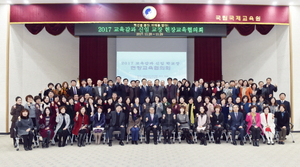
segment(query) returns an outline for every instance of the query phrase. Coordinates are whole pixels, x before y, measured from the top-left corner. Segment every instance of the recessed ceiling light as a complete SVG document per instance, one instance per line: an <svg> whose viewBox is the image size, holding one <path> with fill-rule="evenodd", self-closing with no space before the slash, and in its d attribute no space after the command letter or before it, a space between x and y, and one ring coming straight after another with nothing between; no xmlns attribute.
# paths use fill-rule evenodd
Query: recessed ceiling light
<svg viewBox="0 0 300 167"><path fill-rule="evenodd" d="M8 4L12 4L13 3L9 0L7 2Z"/></svg>
<svg viewBox="0 0 300 167"><path fill-rule="evenodd" d="M163 3L163 0L159 0L159 3Z"/></svg>
<svg viewBox="0 0 300 167"><path fill-rule="evenodd" d="M208 2L208 4L212 4L213 2L214 1L210 0Z"/></svg>
<svg viewBox="0 0 300 167"><path fill-rule="evenodd" d="M73 3L78 3L78 0L73 0Z"/></svg>
<svg viewBox="0 0 300 167"><path fill-rule="evenodd" d="M91 3L96 3L96 0L91 0Z"/></svg>
<svg viewBox="0 0 300 167"><path fill-rule="evenodd" d="M291 2L290 1L289 5L293 5L295 3Z"/></svg>
<svg viewBox="0 0 300 167"><path fill-rule="evenodd" d="M29 1L28 0L24 0L25 5L26 4L29 4Z"/></svg>
<svg viewBox="0 0 300 167"><path fill-rule="evenodd" d="M277 5L277 2L276 1L271 4L273 5Z"/></svg>
<svg viewBox="0 0 300 167"><path fill-rule="evenodd" d="M226 3L224 4L229 4L231 2L228 0L224 2Z"/></svg>

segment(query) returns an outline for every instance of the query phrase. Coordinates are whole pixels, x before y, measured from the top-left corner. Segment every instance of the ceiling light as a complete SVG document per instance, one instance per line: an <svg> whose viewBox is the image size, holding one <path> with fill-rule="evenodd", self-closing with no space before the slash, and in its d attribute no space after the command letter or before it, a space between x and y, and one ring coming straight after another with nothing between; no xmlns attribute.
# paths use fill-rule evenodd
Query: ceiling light
<svg viewBox="0 0 300 167"><path fill-rule="evenodd" d="M96 3L96 0L91 0L91 3Z"/></svg>
<svg viewBox="0 0 300 167"><path fill-rule="evenodd" d="M224 2L226 3L224 4L229 4L231 2L228 0Z"/></svg>
<svg viewBox="0 0 300 167"><path fill-rule="evenodd" d="M159 3L163 3L163 0L159 0Z"/></svg>
<svg viewBox="0 0 300 167"><path fill-rule="evenodd" d="M73 3L78 3L78 0L73 0Z"/></svg>
<svg viewBox="0 0 300 167"><path fill-rule="evenodd" d="M273 5L277 5L277 2L276 1L271 4Z"/></svg>
<svg viewBox="0 0 300 167"><path fill-rule="evenodd" d="M25 5L26 4L29 4L29 1L28 0L24 0Z"/></svg>
<svg viewBox="0 0 300 167"><path fill-rule="evenodd" d="M212 4L213 2L214 1L210 0L208 2L208 4Z"/></svg>
<svg viewBox="0 0 300 167"><path fill-rule="evenodd" d="M7 2L8 4L12 4L13 3L9 0Z"/></svg>
<svg viewBox="0 0 300 167"><path fill-rule="evenodd" d="M292 2L289 3L290 6L295 4Z"/></svg>

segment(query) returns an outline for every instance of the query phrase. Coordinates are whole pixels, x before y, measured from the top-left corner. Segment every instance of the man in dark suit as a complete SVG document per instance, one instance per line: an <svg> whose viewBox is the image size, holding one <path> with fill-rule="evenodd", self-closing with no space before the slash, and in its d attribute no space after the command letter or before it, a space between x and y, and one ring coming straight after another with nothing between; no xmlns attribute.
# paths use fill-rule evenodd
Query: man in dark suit
<svg viewBox="0 0 300 167"><path fill-rule="evenodd" d="M146 138L146 144L149 144L150 140L150 131L154 132L153 133L154 139L154 144L157 145L157 132L158 124L159 120L158 122L158 117L155 113L154 107L150 107L149 112L150 113L146 114L145 119Z"/></svg>
<svg viewBox="0 0 300 167"><path fill-rule="evenodd" d="M277 86L276 84L274 85L271 84L272 79L271 78L267 78L266 80L266 84L262 87L266 88L266 95L265 100L266 98L267 102L270 102L270 100L273 96L273 92L277 92Z"/></svg>
<svg viewBox="0 0 300 167"><path fill-rule="evenodd" d="M122 95L121 96L123 100L123 103L125 103L126 99L126 97L129 97L129 91L130 87L128 85L128 79L126 78L123 79L123 84L121 85Z"/></svg>
<svg viewBox="0 0 300 167"><path fill-rule="evenodd" d="M154 101L154 98L157 96L159 96L161 100L163 98L163 94L164 88L159 85L159 79L157 79L156 78L155 83L152 90L153 90L153 94L152 101Z"/></svg>
<svg viewBox="0 0 300 167"><path fill-rule="evenodd" d="M129 96L132 104L133 102L134 104L134 100L136 97L140 97L140 87L137 87L136 85L136 81L132 80L131 83L131 87L129 89Z"/></svg>
<svg viewBox="0 0 300 167"><path fill-rule="evenodd" d="M122 87L121 78L122 77L118 76L116 78L115 89L116 94L117 92L117 96L121 97L122 95Z"/></svg>
<svg viewBox="0 0 300 167"><path fill-rule="evenodd" d="M167 96L167 89L165 85L165 81L162 80L160 83L160 87L161 86L163 90L163 95L162 93L161 99L164 99L162 98Z"/></svg>
<svg viewBox="0 0 300 167"><path fill-rule="evenodd" d="M146 86L147 81L144 77L142 80L142 85L140 89L140 104L142 104L146 101L145 100L146 97L150 97L150 90L147 85Z"/></svg>
<svg viewBox="0 0 300 167"><path fill-rule="evenodd" d="M103 98L101 99L105 99L103 97L107 96L106 95L106 90L105 86L102 85L102 81L100 80L97 81L97 86L93 88L93 92L94 96L98 96Z"/></svg>
<svg viewBox="0 0 300 167"><path fill-rule="evenodd" d="M238 105L234 105L233 108L233 112L231 112L228 116L228 122L232 131L232 135L233 145L237 145L235 137L236 131L239 131L240 133L240 145L244 145L243 139L244 135L244 125L245 123L243 115L241 112L238 112L239 108Z"/></svg>
<svg viewBox="0 0 300 167"><path fill-rule="evenodd" d="M167 80L168 84L166 88L167 92L167 96L166 96L169 103L172 103L172 99L175 98L176 98L177 93L177 89L176 89L175 85L172 84L172 78L168 78Z"/></svg>
<svg viewBox="0 0 300 167"><path fill-rule="evenodd" d="M193 82L195 83L192 85L194 85L191 89L191 94L194 100L195 101L196 101L198 96L202 94L199 94L200 92L199 82L197 80Z"/></svg>
<svg viewBox="0 0 300 167"><path fill-rule="evenodd" d="M286 94L284 93L280 93L279 97L280 99L281 100L277 100L277 104L280 105L282 104L286 106L285 107L286 112L288 112L288 113L291 118L291 115L290 102L285 100L286 96Z"/></svg>
<svg viewBox="0 0 300 167"><path fill-rule="evenodd" d="M239 87L235 86L235 81L233 80L230 81L230 85L229 89L232 89L232 97L234 103L235 101L235 100L238 96L240 91Z"/></svg>
<svg viewBox="0 0 300 167"><path fill-rule="evenodd" d="M76 85L76 80L71 80L71 86L68 91L68 94L73 97L75 96L73 95L80 95L81 93L80 94L80 89L78 89L78 87Z"/></svg>
<svg viewBox="0 0 300 167"><path fill-rule="evenodd" d="M111 120L110 121L110 126L108 132L109 142L109 146L112 146L112 143L113 131L120 131L121 135L120 142L118 143L122 146L124 146L124 144L122 140L124 140L125 132L125 115L122 111L122 109L121 105L117 105L115 111L112 111L108 110L107 119Z"/></svg>

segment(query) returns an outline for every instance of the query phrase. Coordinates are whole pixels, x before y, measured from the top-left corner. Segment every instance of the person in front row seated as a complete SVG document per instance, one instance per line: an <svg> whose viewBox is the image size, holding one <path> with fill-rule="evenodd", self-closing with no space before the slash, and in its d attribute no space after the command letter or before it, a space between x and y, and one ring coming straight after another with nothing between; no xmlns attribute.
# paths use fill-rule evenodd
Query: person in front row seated
<svg viewBox="0 0 300 167"><path fill-rule="evenodd" d="M185 109L187 107L182 107L184 106L180 107L180 112L181 113L177 114L177 121L178 127L182 130L184 138L185 138L187 143L190 144L194 144L193 139L189 131L190 129L189 120L189 116L186 114Z"/></svg>
<svg viewBox="0 0 300 167"><path fill-rule="evenodd" d="M215 143L217 144L221 144L220 140L224 127L223 122L224 124L224 116L222 112L221 113L221 108L218 104L215 108L215 113L214 111L210 117L211 121L211 124L214 131L214 135Z"/></svg>
<svg viewBox="0 0 300 167"><path fill-rule="evenodd" d="M228 116L228 122L232 131L232 135L233 145L237 145L235 137L236 131L238 131L240 132L239 137L240 135L240 145L244 145L243 141L244 133L244 127L243 127L245 122L244 121L244 117L242 113L237 111L239 110L239 109L237 105L234 105L233 108L233 112L231 112Z"/></svg>
<svg viewBox="0 0 300 167"><path fill-rule="evenodd" d="M68 130L70 123L70 117L66 112L66 107L63 106L59 108L60 114L57 113L56 120L57 125L56 126L55 133L54 137L57 133L59 141L58 142L58 147L64 147L66 143L67 136L69 135L69 131ZM63 141L63 142L61 145L61 141Z"/></svg>
<svg viewBox="0 0 300 167"><path fill-rule="evenodd" d="M138 145L138 141L137 143L139 137L140 125L142 118L143 117L139 115L139 112L137 107L133 107L132 110L133 111L129 113L129 120L127 130L127 134L130 134L131 132L132 140L132 144L134 144Z"/></svg>
<svg viewBox="0 0 300 167"><path fill-rule="evenodd" d="M168 143L171 144L170 138L172 134L173 129L174 130L177 120L176 121L176 116L173 112L172 114L172 110L171 106L167 106L167 113L163 115L161 122L162 124L162 128L164 139L164 143L165 145L168 141Z"/></svg>
<svg viewBox="0 0 300 167"><path fill-rule="evenodd" d="M117 105L115 111L108 111L108 115L107 113L108 118L106 119L110 119L110 125L108 133L109 141L109 146L112 146L112 143L113 131L120 131L121 135L120 142L118 143L122 146L124 146L123 139L124 141L125 131L125 115L122 111L122 107L121 105Z"/></svg>
<svg viewBox="0 0 300 167"><path fill-rule="evenodd" d="M103 112L103 108L102 106L98 106L97 108L97 112L95 114L92 112L90 117L90 121L92 122L93 133L95 138L95 144L100 144L101 137L104 129L106 118L105 119L105 114Z"/></svg>
<svg viewBox="0 0 300 167"><path fill-rule="evenodd" d="M290 124L289 117L290 117L288 112L287 112L284 104L280 104L282 105L279 105L279 111L281 112L276 112L275 114L275 118L277 118L277 121L276 130L279 131L279 140L278 144L284 144L284 140L285 140L287 134L288 136L290 128L289 125Z"/></svg>
<svg viewBox="0 0 300 167"><path fill-rule="evenodd" d="M257 113L257 109L258 107L254 105L253 104L250 108L250 113L248 113L246 117L247 127L247 132L249 135L251 130L251 133L253 142L253 146L255 146L259 147L259 142L261 130L262 129L261 124L261 118L259 113Z"/></svg>
<svg viewBox="0 0 300 167"><path fill-rule="evenodd" d="M150 113L146 114L145 119L146 138L146 144L149 144L150 140L150 131L154 132L153 133L154 139L154 144L157 145L157 132L158 124L159 120L158 122L158 117L155 113L154 107L150 107L149 112Z"/></svg>
<svg viewBox="0 0 300 167"><path fill-rule="evenodd" d="M29 110L25 109L23 109L20 114L20 115L16 124L17 130L18 135L23 138L24 143L24 147L25 151L32 150L32 145L33 135L32 131L33 127L33 123L31 118L29 118Z"/></svg>
<svg viewBox="0 0 300 167"><path fill-rule="evenodd" d="M82 105L79 111L81 112L76 112L76 116L74 118L74 127L72 131L72 134L76 135L80 135L78 137L78 141L77 143L78 147L85 146L85 142L84 142L86 135L88 132L89 116L85 114L86 112L86 108L83 106Z"/></svg>
<svg viewBox="0 0 300 167"><path fill-rule="evenodd" d="M200 113L198 114L197 112L196 117L197 126L196 128L198 135L199 138L201 142L200 141L200 145L202 145L206 146L207 144L205 134L206 129L207 131L208 125L208 121L209 123L208 119L209 119L206 113L207 109L205 106L200 106L200 110L199 108Z"/></svg>
<svg viewBox="0 0 300 167"><path fill-rule="evenodd" d="M263 131L267 139L267 143L268 145L272 144L273 145L275 144L273 140L275 132L275 129L274 116L270 111L270 110L269 106L265 106L263 109L263 113L260 114L261 119L261 123L263 127Z"/></svg>
<svg viewBox="0 0 300 167"><path fill-rule="evenodd" d="M56 124L55 120L55 116L51 115L51 111L50 107L46 107L43 114L41 115L40 116L39 125L39 129L40 135L41 135L43 139L42 148L48 148L49 146L50 139L52 139L54 135L54 128Z"/></svg>

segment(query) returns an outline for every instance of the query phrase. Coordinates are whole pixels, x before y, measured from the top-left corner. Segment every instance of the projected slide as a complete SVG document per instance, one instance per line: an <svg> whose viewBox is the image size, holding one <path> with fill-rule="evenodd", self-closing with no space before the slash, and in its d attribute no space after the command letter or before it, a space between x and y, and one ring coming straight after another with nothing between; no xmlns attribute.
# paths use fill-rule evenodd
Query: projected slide
<svg viewBox="0 0 300 167"><path fill-rule="evenodd" d="M130 80L140 80L144 78L152 80L158 79L167 81L165 80L169 77L175 77L179 79L186 78L187 73L186 60L186 52L117 52L117 62L116 66L117 68L116 73L117 71L117 76L121 76L123 78L127 78Z"/></svg>

